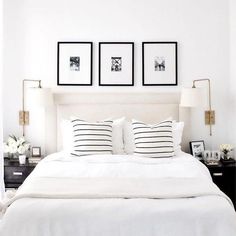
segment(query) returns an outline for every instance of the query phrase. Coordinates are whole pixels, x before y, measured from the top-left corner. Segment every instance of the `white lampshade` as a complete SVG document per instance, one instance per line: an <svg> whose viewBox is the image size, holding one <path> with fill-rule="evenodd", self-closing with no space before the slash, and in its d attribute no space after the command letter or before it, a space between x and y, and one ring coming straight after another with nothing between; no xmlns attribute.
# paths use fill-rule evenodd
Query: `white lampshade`
<svg viewBox="0 0 236 236"><path fill-rule="evenodd" d="M41 106L45 107L53 105L53 97L50 88L30 88L28 91L28 98L30 105L37 106Z"/></svg>
<svg viewBox="0 0 236 236"><path fill-rule="evenodd" d="M205 106L206 102L206 95L204 94L204 90L200 88L183 88L181 93L181 97L180 106L185 107L194 107Z"/></svg>

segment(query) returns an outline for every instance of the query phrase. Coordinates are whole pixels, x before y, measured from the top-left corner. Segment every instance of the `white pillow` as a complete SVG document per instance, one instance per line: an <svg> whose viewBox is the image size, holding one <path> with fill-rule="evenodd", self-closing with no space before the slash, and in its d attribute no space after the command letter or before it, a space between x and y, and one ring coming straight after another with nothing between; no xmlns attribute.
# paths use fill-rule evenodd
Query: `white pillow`
<svg viewBox="0 0 236 236"><path fill-rule="evenodd" d="M132 123L128 121L125 121L124 126L124 150L126 154L133 154L135 149L134 137ZM173 121L173 135L174 149L175 155L178 155L181 150L181 146L180 146L182 139L182 135L184 126L184 122L179 122Z"/></svg>
<svg viewBox="0 0 236 236"><path fill-rule="evenodd" d="M125 117L124 117L117 119L113 120L112 129L112 146L113 154L124 154L124 148L123 135L124 125Z"/></svg>
<svg viewBox="0 0 236 236"><path fill-rule="evenodd" d="M125 118L126 117L124 117L117 119L113 120L112 129L112 150L113 154L124 154L123 132L124 127L123 129ZM65 153L70 153L73 147L73 129L71 123L71 121L65 119L61 121L61 126L62 146L63 151L67 152Z"/></svg>
<svg viewBox="0 0 236 236"><path fill-rule="evenodd" d="M61 131L62 145L62 150L67 153L70 153L73 147L73 130L72 125L70 121L71 120L63 119L60 124Z"/></svg>
<svg viewBox="0 0 236 236"><path fill-rule="evenodd" d="M173 124L173 130L172 130L174 145L174 149L175 155L178 155L181 150L181 145L180 145L182 140L182 136L184 127L184 122L176 122L174 119Z"/></svg>
<svg viewBox="0 0 236 236"><path fill-rule="evenodd" d="M125 121L124 124L124 150L126 154L133 154L135 149L134 137L132 123L128 121Z"/></svg>

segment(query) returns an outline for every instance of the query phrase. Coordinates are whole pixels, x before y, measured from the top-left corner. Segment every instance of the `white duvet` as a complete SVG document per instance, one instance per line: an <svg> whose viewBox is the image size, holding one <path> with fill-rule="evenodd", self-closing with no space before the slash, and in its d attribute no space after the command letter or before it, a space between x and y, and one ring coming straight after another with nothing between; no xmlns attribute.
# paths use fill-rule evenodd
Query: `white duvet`
<svg viewBox="0 0 236 236"><path fill-rule="evenodd" d="M130 155L115 155L93 156L80 158L70 157L62 153L56 153L46 158L40 162L18 192L18 196L8 208L1 222L0 229L1 236L95 236L193 236L198 235L221 236L231 236L236 235L236 215L230 202L211 182L209 173L206 167L191 156L183 153L177 157L169 159L155 159L143 158Z"/></svg>

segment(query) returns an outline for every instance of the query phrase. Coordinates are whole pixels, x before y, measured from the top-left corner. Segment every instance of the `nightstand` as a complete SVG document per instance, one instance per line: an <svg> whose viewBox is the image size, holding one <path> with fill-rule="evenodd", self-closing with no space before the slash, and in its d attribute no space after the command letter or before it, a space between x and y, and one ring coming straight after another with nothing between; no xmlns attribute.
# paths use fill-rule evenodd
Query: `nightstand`
<svg viewBox="0 0 236 236"><path fill-rule="evenodd" d="M210 172L214 183L231 199L234 205L234 206L236 210L236 163L224 165L220 162L218 165L214 166L206 165Z"/></svg>
<svg viewBox="0 0 236 236"><path fill-rule="evenodd" d="M24 165L20 165L18 160L16 161L11 161L7 158L4 158L4 176L5 188L17 188L23 183L26 178L33 170L37 164L29 164L28 161Z"/></svg>

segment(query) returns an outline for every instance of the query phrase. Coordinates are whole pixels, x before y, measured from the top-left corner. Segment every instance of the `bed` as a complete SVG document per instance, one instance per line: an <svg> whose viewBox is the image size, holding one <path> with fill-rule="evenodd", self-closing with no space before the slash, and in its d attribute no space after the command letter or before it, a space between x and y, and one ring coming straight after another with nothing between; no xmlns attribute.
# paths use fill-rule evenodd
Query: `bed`
<svg viewBox="0 0 236 236"><path fill-rule="evenodd" d="M208 170L203 164L188 154L180 150L170 158L149 158L141 155L136 155L128 150L121 154L107 154L80 156L71 155L63 147L63 151L56 151L42 160L18 190L16 194L4 204L0 205L0 209L4 215L0 224L0 235L7 236L60 236L65 235L92 236L96 235L111 236L184 236L220 235L231 236L236 235L236 215L231 201L212 181ZM63 145L62 139L65 135L60 132L60 121L70 115L83 114L83 119L101 119L111 114L117 116L124 115L129 118L135 117L150 123L170 116L174 119L178 120L184 112L179 110L178 103L178 95L135 95L111 97L107 95L92 98L86 94L81 96L60 94L55 97L57 106L54 114L50 113L50 117L46 118L46 127L52 128L46 138L51 145L50 148L56 147L60 150ZM188 134L184 133L182 149L186 147L185 141ZM131 136L124 135L125 139L129 141ZM56 140L55 146L51 143ZM187 118L182 115L182 119Z"/></svg>
<svg viewBox="0 0 236 236"><path fill-rule="evenodd" d="M182 152L177 156L171 159L150 159L128 155L95 155L78 159L71 156L67 156L63 153L56 153L45 158L35 169L22 186L12 203L7 210L1 223L0 235L15 236L31 235L36 236L49 236L53 235L60 236L84 235L88 236L101 235L105 236L118 235L156 236L177 235L185 236L194 235L221 235L234 236L236 231L236 217L231 201L213 183L206 167L187 153Z"/></svg>

